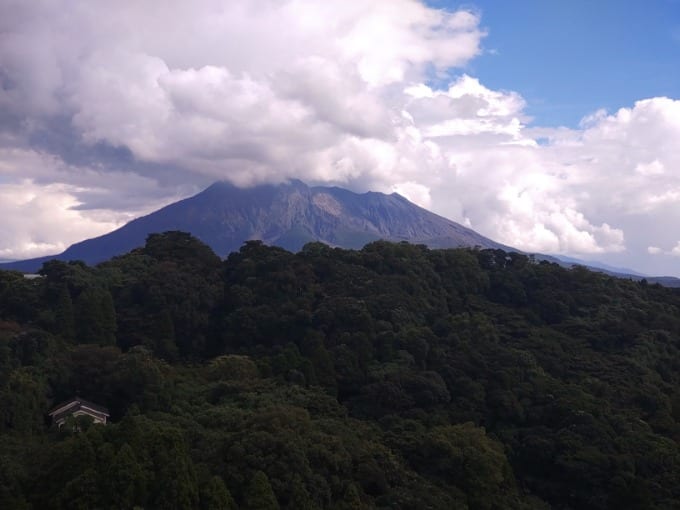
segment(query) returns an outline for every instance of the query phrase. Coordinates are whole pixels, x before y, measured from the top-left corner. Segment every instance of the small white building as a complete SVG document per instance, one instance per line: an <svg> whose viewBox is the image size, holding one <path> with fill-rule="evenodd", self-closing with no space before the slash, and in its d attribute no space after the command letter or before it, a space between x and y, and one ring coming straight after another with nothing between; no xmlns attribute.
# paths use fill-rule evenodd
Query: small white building
<svg viewBox="0 0 680 510"><path fill-rule="evenodd" d="M108 409L85 400L79 397L74 397L68 401L60 404L48 413L51 417L54 424L61 428L69 417L88 416L92 418L94 423L106 424L109 416Z"/></svg>
<svg viewBox="0 0 680 510"><path fill-rule="evenodd" d="M26 279L32 280L40 278L44 278L44 276L40 274L36 274L24 273L23 276Z"/></svg>

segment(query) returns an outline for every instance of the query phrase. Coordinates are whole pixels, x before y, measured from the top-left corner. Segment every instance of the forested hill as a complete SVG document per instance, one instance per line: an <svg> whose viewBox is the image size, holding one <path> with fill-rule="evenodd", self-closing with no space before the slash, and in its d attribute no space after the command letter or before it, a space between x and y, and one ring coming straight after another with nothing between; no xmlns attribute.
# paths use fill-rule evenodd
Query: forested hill
<svg viewBox="0 0 680 510"><path fill-rule="evenodd" d="M251 241L223 261L188 233L151 234L144 247L93 268L80 263L52 261L43 267L44 278L28 280L18 273L0 271L0 509L158 508L163 509L579 509L680 509L680 293L674 289L617 279L578 267L569 269L498 250L429 250L423 246L375 242L356 252L310 243L297 254ZM47 410L75 394L110 409L111 423L102 427L82 420L59 431L49 425Z"/></svg>

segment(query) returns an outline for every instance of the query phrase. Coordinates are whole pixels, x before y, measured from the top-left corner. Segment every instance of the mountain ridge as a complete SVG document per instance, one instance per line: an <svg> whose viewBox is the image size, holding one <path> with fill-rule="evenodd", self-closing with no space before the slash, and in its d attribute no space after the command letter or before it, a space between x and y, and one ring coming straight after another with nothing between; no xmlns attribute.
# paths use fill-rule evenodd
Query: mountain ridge
<svg viewBox="0 0 680 510"><path fill-rule="evenodd" d="M370 242L378 240L424 244L431 248L479 247L518 252L522 251L494 241L462 225L414 204L398 193L387 194L373 191L358 193L336 186L310 186L299 180L293 179L280 184L264 184L246 188L240 188L226 181L218 181L193 196L174 202L148 214L132 220L114 231L75 243L62 253L30 259L0 262L0 269L17 270L28 273L35 273L48 260L81 260L92 265L126 253L143 245L149 234L174 230L181 230L190 233L207 244L222 258L237 250L248 240L257 240L295 252L308 242L316 241L337 247L358 249ZM560 256L535 254L536 259L556 263L565 267L580 265L612 276L646 281L672 287L680 287L680 279L667 276L649 276Z"/></svg>
<svg viewBox="0 0 680 510"><path fill-rule="evenodd" d="M219 255L223 257L236 250L246 241L255 239L296 252L307 242L318 241L345 248L360 248L369 242L381 239L397 242L402 241L424 244L432 248L474 247L493 248L516 251L481 235L470 229L418 206L397 193L387 194L376 192L357 193L339 187L309 186L298 180L292 180L278 185L266 184L248 188L239 188L225 181L218 181L197 194L163 207L149 214L135 219L112 232L76 243L59 254L1 264L0 268L32 272L37 270L48 260L82 260L89 264L95 264L143 245L149 233L173 230L180 230L188 232L205 242Z"/></svg>

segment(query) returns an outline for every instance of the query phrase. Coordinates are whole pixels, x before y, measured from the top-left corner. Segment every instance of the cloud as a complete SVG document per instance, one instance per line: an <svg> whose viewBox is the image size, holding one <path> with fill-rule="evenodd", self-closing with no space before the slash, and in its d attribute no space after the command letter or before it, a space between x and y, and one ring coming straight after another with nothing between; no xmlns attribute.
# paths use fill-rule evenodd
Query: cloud
<svg viewBox="0 0 680 510"><path fill-rule="evenodd" d="M0 215L3 219L3 235L12 240L12 245L0 247L0 259L28 258L40 253L58 253L67 248L69 244L101 233L102 229L111 230L121 225L123 221L130 218L120 214L116 216L96 217L85 215L74 209L77 204L72 194L73 190L61 185L36 186L30 182L21 182L17 184L0 186ZM70 225L69 229L63 229L64 225ZM62 228L54 228L55 225Z"/></svg>
<svg viewBox="0 0 680 510"><path fill-rule="evenodd" d="M423 84L406 88L405 93L413 98L404 106L415 123L426 127L423 135L433 138L460 135L474 135L486 133L509 136L516 140L520 138L522 111L526 103L517 93L494 91L482 86L478 80L467 75L463 75L449 86L448 90L434 90Z"/></svg>
<svg viewBox="0 0 680 510"><path fill-rule="evenodd" d="M480 52L484 34L476 12L434 9L414 0L343 1L261 0L255 2L67 2L5 2L0 9L0 196L9 197L24 189L38 198L3 202L1 213L9 225L0 240L0 257L40 256L87 236L100 234L132 216L196 191L219 178L242 185L281 181L292 176L313 183L335 183L357 190L394 191L501 242L527 251L608 255L632 265L650 263L651 248L675 245L667 224L680 221L680 154L675 148L680 137L680 101L669 98L648 98L612 113L601 111L586 115L578 128L532 127L523 96L514 91L490 89L464 69Z"/></svg>
<svg viewBox="0 0 680 510"><path fill-rule="evenodd" d="M680 257L680 240L673 247L667 250L663 250L661 247L650 246L647 248L647 252L652 255L662 255L674 257Z"/></svg>
<svg viewBox="0 0 680 510"><path fill-rule="evenodd" d="M647 163L638 163L635 167L635 172L641 175L646 177L665 174L665 170L664 166L658 159L654 159L654 160Z"/></svg>
<svg viewBox="0 0 680 510"><path fill-rule="evenodd" d="M138 216L153 211L168 201L167 191L159 194L157 182L135 174L109 175L112 180L118 178L115 195L96 170L66 164L58 157L24 148L0 148L0 216L2 220L2 234L0 242L0 259L18 259L58 253L67 248L70 244L111 231ZM74 181L80 184L67 184L58 181ZM175 200L187 193L186 188Z"/></svg>
<svg viewBox="0 0 680 510"><path fill-rule="evenodd" d="M423 87L407 90L412 97L440 101L426 109L416 104L408 112L425 139L433 141L455 168L455 173L443 182L425 176L416 182L430 182L433 206L441 213L468 225L497 240L525 250L574 254L608 254L621 262L646 267L651 273L659 270L658 262L647 261L647 247L674 244L672 229L666 227L679 220L680 176L674 169L680 168L680 156L674 147L680 136L680 101L662 97L646 99L610 114L602 110L586 117L579 129L525 127L523 117L523 101L511 92L489 91L476 83L477 91L469 95L467 110L449 99L452 95L445 91L432 91ZM489 127L456 131L441 136L431 127L441 125L441 118L450 118L460 126L470 118L478 127L487 120ZM672 271L672 266L666 265L664 271Z"/></svg>
<svg viewBox="0 0 680 510"><path fill-rule="evenodd" d="M45 236L29 229L13 215L5 217L16 226L5 231L0 247L6 257L47 254L75 239L110 229L117 221L98 221L102 217L120 218L148 208L163 193L166 201L197 189L218 178L244 185L295 177L317 182L353 183L357 186L389 186L393 175L407 177L429 159L433 149L404 130L396 106L401 100L403 84L420 81L464 64L480 52L481 31L478 16L470 12L433 9L413 0L323 2L302 1L218 2L207 0L189 4L178 2L121 3L95 2L4 3L0 8L2 40L0 47L0 147L4 148L0 170L0 192L11 193L22 187L33 192L43 189L42 202L59 210L52 219L51 236L63 242L26 242L29 238ZM30 203L11 203L12 210L25 214ZM80 229L72 229L77 217L89 218ZM31 221L42 224L45 220L36 209Z"/></svg>
<svg viewBox="0 0 680 510"><path fill-rule="evenodd" d="M431 201L430 190L426 186L412 181L411 181L394 184L392 188L395 192L403 196L412 202L424 208L428 208L431 207Z"/></svg>

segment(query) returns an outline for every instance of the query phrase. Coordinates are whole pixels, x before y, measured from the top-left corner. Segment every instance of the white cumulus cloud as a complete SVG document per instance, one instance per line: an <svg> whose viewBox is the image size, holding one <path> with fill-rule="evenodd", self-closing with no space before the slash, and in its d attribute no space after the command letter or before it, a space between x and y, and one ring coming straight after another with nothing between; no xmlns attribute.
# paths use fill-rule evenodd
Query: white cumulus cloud
<svg viewBox="0 0 680 510"><path fill-rule="evenodd" d="M515 91L489 89L464 67L480 53L484 33L479 15L473 11L435 9L415 0L329 1L294 0L163 2L54 1L4 3L0 5L0 192L4 230L0 242L0 257L37 256L56 251L73 241L107 231L133 215L192 192L219 178L245 185L296 177L314 183L342 184L356 190L394 191L503 243L525 250L583 255L597 254L641 269L673 271L656 250L673 251L676 240L668 225L680 222L680 153L676 148L680 135L680 101L670 98L647 98L613 112L586 112L579 128L535 127L526 112L526 100Z"/></svg>

